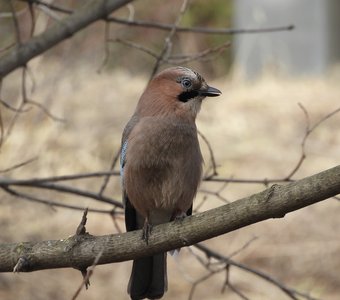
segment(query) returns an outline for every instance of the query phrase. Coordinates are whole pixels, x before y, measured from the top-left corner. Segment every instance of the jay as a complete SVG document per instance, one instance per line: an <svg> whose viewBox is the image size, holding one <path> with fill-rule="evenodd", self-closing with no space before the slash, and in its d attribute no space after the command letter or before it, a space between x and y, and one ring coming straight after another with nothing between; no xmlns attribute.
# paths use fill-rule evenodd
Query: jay
<svg viewBox="0 0 340 300"><path fill-rule="evenodd" d="M208 86L203 77L196 72L184 67L172 67L161 72L152 79L140 98L134 113L124 129L121 147L121 171L123 191L123 200L125 208L125 220L127 232L143 228L143 238L147 242L152 226L171 221L191 214L193 200L196 194L201 178L203 161L199 145L195 120L204 98L218 96L222 93L218 89ZM128 292L132 299L160 299L167 289L166 258L166 253L160 253L150 257L140 258L133 261L132 271L128 286Z"/></svg>

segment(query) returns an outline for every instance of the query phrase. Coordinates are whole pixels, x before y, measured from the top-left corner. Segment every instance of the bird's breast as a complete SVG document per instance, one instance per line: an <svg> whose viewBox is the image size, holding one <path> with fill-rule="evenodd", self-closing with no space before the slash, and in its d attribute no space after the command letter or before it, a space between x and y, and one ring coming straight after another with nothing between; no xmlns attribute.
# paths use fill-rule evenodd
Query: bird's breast
<svg viewBox="0 0 340 300"><path fill-rule="evenodd" d="M126 154L125 177L126 190L131 201L138 211L138 206L162 207L177 208L184 211L190 207L197 190L200 181L202 169L202 158L197 137L197 131L194 123L182 122L171 119L143 118L135 127L130 135Z"/></svg>

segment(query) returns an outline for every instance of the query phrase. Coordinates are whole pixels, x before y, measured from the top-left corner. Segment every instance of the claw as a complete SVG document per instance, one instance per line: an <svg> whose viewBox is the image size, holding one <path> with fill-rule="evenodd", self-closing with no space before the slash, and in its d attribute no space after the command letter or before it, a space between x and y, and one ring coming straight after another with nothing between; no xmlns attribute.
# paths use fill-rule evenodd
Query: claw
<svg viewBox="0 0 340 300"><path fill-rule="evenodd" d="M171 220L176 221L180 221L184 220L185 217L186 219L187 215L185 212L181 211L177 211L173 214L173 218L172 216Z"/></svg>
<svg viewBox="0 0 340 300"><path fill-rule="evenodd" d="M180 221L184 220L187 216L188 215L184 212L180 212L182 213L176 215L174 219L176 221Z"/></svg>

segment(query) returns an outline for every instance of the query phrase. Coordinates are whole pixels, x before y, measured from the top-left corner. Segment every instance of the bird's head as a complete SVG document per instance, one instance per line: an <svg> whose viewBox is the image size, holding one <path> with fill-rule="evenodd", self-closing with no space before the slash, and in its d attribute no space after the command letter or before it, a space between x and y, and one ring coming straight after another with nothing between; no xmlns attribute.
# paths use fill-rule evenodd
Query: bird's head
<svg viewBox="0 0 340 300"><path fill-rule="evenodd" d="M152 79L147 87L140 100L137 109L142 115L161 115L173 113L180 116L195 118L201 107L202 100L207 97L215 97L221 95L221 91L213 87L208 86L203 77L196 72L188 68L182 67L172 67L161 72Z"/></svg>

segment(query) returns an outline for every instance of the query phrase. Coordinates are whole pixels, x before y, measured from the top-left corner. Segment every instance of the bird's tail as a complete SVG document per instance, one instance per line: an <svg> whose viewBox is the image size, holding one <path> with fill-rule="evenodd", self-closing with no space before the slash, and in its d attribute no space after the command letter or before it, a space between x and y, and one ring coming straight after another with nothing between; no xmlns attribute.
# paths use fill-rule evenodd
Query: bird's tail
<svg viewBox="0 0 340 300"><path fill-rule="evenodd" d="M128 286L128 292L133 300L148 298L149 299L158 299L162 297L164 293L167 289L167 280L166 253L161 253L150 257L141 258L133 261L132 271Z"/></svg>

